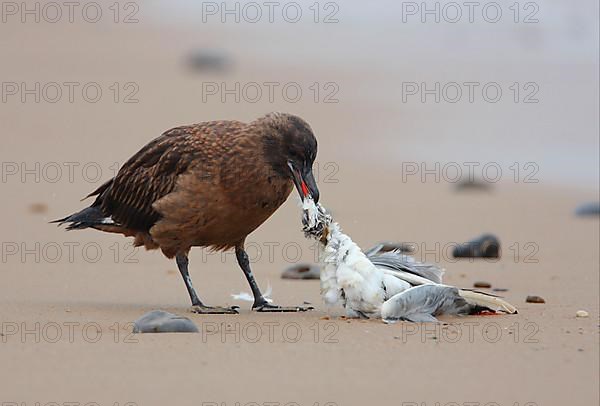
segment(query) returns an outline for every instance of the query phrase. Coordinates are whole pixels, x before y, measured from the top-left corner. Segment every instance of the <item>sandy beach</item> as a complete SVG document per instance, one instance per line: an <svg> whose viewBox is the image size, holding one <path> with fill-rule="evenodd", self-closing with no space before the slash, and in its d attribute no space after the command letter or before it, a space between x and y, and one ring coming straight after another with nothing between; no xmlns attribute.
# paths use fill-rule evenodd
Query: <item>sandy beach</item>
<svg viewBox="0 0 600 406"><path fill-rule="evenodd" d="M2 56L2 166L0 299L0 405L68 404L131 405L407 405L593 405L599 402L599 216L577 217L574 210L583 203L598 201L598 5L588 1L567 7L541 1L537 24L517 24L502 1L506 18L499 23L423 23L413 19L401 24L401 10L386 0L379 11L351 1L338 3L337 24L314 23L310 4L301 1L305 18L299 22L222 23L218 16L199 14L199 6L148 1L131 8L119 2L118 24L109 4L102 3L103 19L93 24L75 14L74 23L25 20L4 9L0 33ZM486 281L519 310L517 315L442 317L440 325L344 319L342 309L324 307L319 294L319 281L281 280L282 269L298 262L316 263L315 246L303 237L296 193L264 224L247 238L247 246L255 276L263 289L270 285L277 304L313 303L314 311L296 314L260 314L250 311L250 303L232 300L231 294L250 291L233 255L192 250L189 267L198 293L211 305L240 305L240 315L199 315L188 312L189 300L175 263L156 252L132 248L128 239L95 231L68 232L47 222L85 207L82 198L110 177L140 147L170 127L213 119L250 120L271 111L288 111L309 121L320 143L314 170L323 203L351 237L365 249L380 241L408 241L417 247L416 258L445 267L445 283L471 289L476 281ZM480 98L452 103L411 94L408 83L435 87L435 83L496 83L504 93L494 104ZM201 331L197 334L131 334L133 320L156 308L191 317ZM503 251L500 259L454 259L450 253L455 245L488 232L499 237ZM227 59L231 65L201 70L190 66L188 57L196 51ZM468 174L491 181L489 190L457 191L456 181ZM279 92L285 87L303 90L300 98ZM528 294L544 297L544 304L526 303ZM523 102L536 85L538 103ZM271 101L265 81L278 84ZM320 4L319 22L331 11ZM589 317L576 317L577 310L585 310ZM520 90L515 103L514 82Z"/></svg>

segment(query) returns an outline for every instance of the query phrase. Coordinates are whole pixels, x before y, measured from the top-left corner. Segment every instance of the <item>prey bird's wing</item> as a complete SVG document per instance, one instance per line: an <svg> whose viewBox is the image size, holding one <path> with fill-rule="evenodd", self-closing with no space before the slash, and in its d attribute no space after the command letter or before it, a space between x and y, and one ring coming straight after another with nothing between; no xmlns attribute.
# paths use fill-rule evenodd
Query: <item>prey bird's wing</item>
<svg viewBox="0 0 600 406"><path fill-rule="evenodd" d="M509 303L495 296L476 291L459 289L452 286L432 284L413 287L395 295L383 303L381 310L382 319L387 322L393 322L399 320L406 320L418 322L425 321L436 321L435 316L443 314L457 315L476 314L483 311L500 312L511 314L517 313L517 309Z"/></svg>
<svg viewBox="0 0 600 406"><path fill-rule="evenodd" d="M370 257L377 254L383 249L384 245L385 244L380 243L364 251L364 254L368 257Z"/></svg>
<svg viewBox="0 0 600 406"><path fill-rule="evenodd" d="M429 284L414 287L393 296L382 305L381 315L383 320L387 322L393 322L399 320L406 320L418 322L432 322L437 321L434 316L441 314L469 314L472 307L459 293L458 289L450 286Z"/></svg>
<svg viewBox="0 0 600 406"><path fill-rule="evenodd" d="M382 251L384 252L393 251L394 249L399 251L403 253L410 253L413 251L413 247L407 243L387 243L383 242L377 244L370 248L363 251L367 256L374 255Z"/></svg>
<svg viewBox="0 0 600 406"><path fill-rule="evenodd" d="M423 263L417 261L411 256L405 254L397 250L386 252L375 252L368 255L369 260L377 267L386 270L398 271L394 274L399 277L404 273L409 273L418 276L419 278L410 278L416 281L420 281L421 277L435 283L442 283L443 269L431 264ZM425 283L421 281L417 284Z"/></svg>
<svg viewBox="0 0 600 406"><path fill-rule="evenodd" d="M377 267L377 269L382 270L384 274L389 275L393 277L408 283L412 286L424 285L437 284L428 279L409 272L401 271L390 269L383 267Z"/></svg>

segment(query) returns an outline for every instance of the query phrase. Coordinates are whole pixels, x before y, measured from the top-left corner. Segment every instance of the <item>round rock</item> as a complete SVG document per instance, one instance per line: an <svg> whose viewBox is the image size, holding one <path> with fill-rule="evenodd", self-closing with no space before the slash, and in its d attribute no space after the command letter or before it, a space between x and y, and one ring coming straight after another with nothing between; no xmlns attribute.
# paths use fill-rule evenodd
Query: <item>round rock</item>
<svg viewBox="0 0 600 406"><path fill-rule="evenodd" d="M161 310L156 310L147 313L137 319L134 323L133 333L177 333L181 332L190 333L198 333L199 331L197 327L189 318L177 315Z"/></svg>
<svg viewBox="0 0 600 406"><path fill-rule="evenodd" d="M529 303L545 303L545 301L542 297L533 295L531 295L526 297L526 302Z"/></svg>
<svg viewBox="0 0 600 406"><path fill-rule="evenodd" d="M454 247L453 256L456 258L500 258L500 242L498 238L491 234L484 234L472 240Z"/></svg>
<svg viewBox="0 0 600 406"><path fill-rule="evenodd" d="M591 203L586 203L581 205L577 207L575 212L577 216L599 216L600 214L600 202L589 202Z"/></svg>
<svg viewBox="0 0 600 406"><path fill-rule="evenodd" d="M281 276L284 279L320 279L320 268L315 265L302 263L290 266L284 270Z"/></svg>

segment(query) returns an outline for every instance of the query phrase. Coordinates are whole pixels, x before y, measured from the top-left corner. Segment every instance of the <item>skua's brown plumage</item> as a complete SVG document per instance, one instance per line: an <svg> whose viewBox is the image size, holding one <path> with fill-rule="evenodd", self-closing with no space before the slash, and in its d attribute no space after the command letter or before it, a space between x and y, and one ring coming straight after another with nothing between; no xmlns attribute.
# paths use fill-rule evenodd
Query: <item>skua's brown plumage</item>
<svg viewBox="0 0 600 406"><path fill-rule="evenodd" d="M307 309L301 306L287 308L268 304L262 295L252 275L244 245L246 237L274 213L287 198L295 185L302 199L309 194L317 201L319 194L312 172L312 165L316 156L317 142L309 125L297 116L279 113L271 113L248 124L237 121L214 121L173 128L149 143L127 161L115 176L89 195L97 197L90 207L55 222L69 224L68 229L91 228L135 237L134 245L151 249L159 248L168 259L175 257L191 298L194 311L201 313L235 313L237 308L208 307L202 303L192 286L188 271L188 253L193 246L208 247L217 250L235 249L238 262L249 282L255 298L253 308L262 311L295 311Z"/></svg>

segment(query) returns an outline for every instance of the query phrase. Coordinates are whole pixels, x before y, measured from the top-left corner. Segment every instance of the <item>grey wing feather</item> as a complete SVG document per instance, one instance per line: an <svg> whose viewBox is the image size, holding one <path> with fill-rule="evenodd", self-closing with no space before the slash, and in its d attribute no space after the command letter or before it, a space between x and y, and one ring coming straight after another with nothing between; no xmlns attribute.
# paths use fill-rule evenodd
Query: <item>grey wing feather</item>
<svg viewBox="0 0 600 406"><path fill-rule="evenodd" d="M434 315L445 314L469 314L474 307L461 297L457 288L443 285L421 285L409 289L401 293L396 294L384 303L381 311L382 317L385 321L392 322L398 320L421 321L431 322L436 321Z"/></svg>
<svg viewBox="0 0 600 406"><path fill-rule="evenodd" d="M431 264L423 263L417 261L412 257L397 250L381 253L377 251L370 250L367 254L368 258L375 266L403 272L408 272L427 279L435 283L442 283L443 269Z"/></svg>
<svg viewBox="0 0 600 406"><path fill-rule="evenodd" d="M424 313L417 313L415 314L407 315L405 319L408 321L419 323L429 322L432 323L436 323L439 321L435 317L430 314Z"/></svg>
<svg viewBox="0 0 600 406"><path fill-rule="evenodd" d="M375 255L379 253L384 246L385 245L380 243L364 251L364 254L368 257L374 256Z"/></svg>
<svg viewBox="0 0 600 406"><path fill-rule="evenodd" d="M404 243L382 242L377 244L370 248L363 251L367 256L374 255L382 251L385 252L393 251L394 249L389 247L395 247L396 250L402 253L406 253L407 254L413 252L414 248L409 243Z"/></svg>

